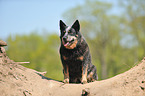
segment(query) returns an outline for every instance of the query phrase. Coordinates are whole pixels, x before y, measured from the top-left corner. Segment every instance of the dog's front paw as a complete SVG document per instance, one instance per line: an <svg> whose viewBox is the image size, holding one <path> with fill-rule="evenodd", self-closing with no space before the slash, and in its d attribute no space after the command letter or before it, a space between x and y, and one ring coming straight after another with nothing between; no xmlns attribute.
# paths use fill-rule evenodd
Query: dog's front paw
<svg viewBox="0 0 145 96"><path fill-rule="evenodd" d="M82 84L86 84L87 83L87 79L86 78L82 78L81 82Z"/></svg>
<svg viewBox="0 0 145 96"><path fill-rule="evenodd" d="M85 80L80 83L85 84L88 82Z"/></svg>
<svg viewBox="0 0 145 96"><path fill-rule="evenodd" d="M81 82L82 84L86 84L87 83L87 79L85 74L84 76L83 74Z"/></svg>
<svg viewBox="0 0 145 96"><path fill-rule="evenodd" d="M69 78L67 78L62 81L66 84L69 84Z"/></svg>

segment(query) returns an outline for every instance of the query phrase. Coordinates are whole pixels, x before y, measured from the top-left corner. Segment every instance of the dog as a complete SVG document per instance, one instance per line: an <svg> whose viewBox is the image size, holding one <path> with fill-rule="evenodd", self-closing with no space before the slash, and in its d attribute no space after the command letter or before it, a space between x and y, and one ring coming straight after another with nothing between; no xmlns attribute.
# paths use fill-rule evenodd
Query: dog
<svg viewBox="0 0 145 96"><path fill-rule="evenodd" d="M90 82L92 82L98 79L97 73L96 72L96 68L91 62L91 57L88 45L85 40L83 36L81 35L80 30L80 25L78 20L75 21L72 26L67 26L61 19L59 23L60 29L60 36L61 44L60 49L59 51L61 60L63 67L64 81L62 82L67 83L80 83L84 84Z"/></svg>

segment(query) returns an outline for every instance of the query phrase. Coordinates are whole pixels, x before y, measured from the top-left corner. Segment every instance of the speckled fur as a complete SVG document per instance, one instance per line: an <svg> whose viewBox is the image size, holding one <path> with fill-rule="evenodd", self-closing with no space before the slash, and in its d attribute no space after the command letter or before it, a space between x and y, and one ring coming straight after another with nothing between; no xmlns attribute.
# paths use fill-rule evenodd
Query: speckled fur
<svg viewBox="0 0 145 96"><path fill-rule="evenodd" d="M76 20L74 24L71 27L69 31L67 26L60 20L60 29L61 33L60 38L61 42L60 51L60 55L63 67L64 79L64 83L85 83L94 81L98 79L97 73L96 72L96 68L91 62L91 57L88 45L83 37L79 31L80 27L78 20ZM62 42L63 39L66 34L62 32L66 32L66 28L68 32L67 35L76 36L77 40L76 46L72 49L70 49L64 46L64 44Z"/></svg>

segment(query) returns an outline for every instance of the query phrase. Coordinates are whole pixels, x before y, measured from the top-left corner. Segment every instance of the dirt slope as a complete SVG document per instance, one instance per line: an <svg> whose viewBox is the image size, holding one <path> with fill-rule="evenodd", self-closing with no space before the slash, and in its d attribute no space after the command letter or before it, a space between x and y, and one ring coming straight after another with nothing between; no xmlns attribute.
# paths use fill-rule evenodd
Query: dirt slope
<svg viewBox="0 0 145 96"><path fill-rule="evenodd" d="M145 61L144 59L137 65L126 72L118 75L112 78L100 81L98 81L82 85L83 84L64 84L61 82L59 82L43 76L41 73L31 69L23 67L18 63L15 62L11 60L7 57L3 47L0 47L0 96L82 96L131 96L145 96ZM84 94L86 95L81 95Z"/></svg>

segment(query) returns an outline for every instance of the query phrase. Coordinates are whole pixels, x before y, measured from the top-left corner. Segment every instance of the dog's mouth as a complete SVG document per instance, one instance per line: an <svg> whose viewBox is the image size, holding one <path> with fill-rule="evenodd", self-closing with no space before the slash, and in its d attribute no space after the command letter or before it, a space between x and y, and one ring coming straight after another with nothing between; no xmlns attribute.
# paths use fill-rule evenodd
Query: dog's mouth
<svg viewBox="0 0 145 96"><path fill-rule="evenodd" d="M75 42L75 41L74 37L71 41L68 41L64 42L63 40L63 44L65 47L70 46Z"/></svg>

